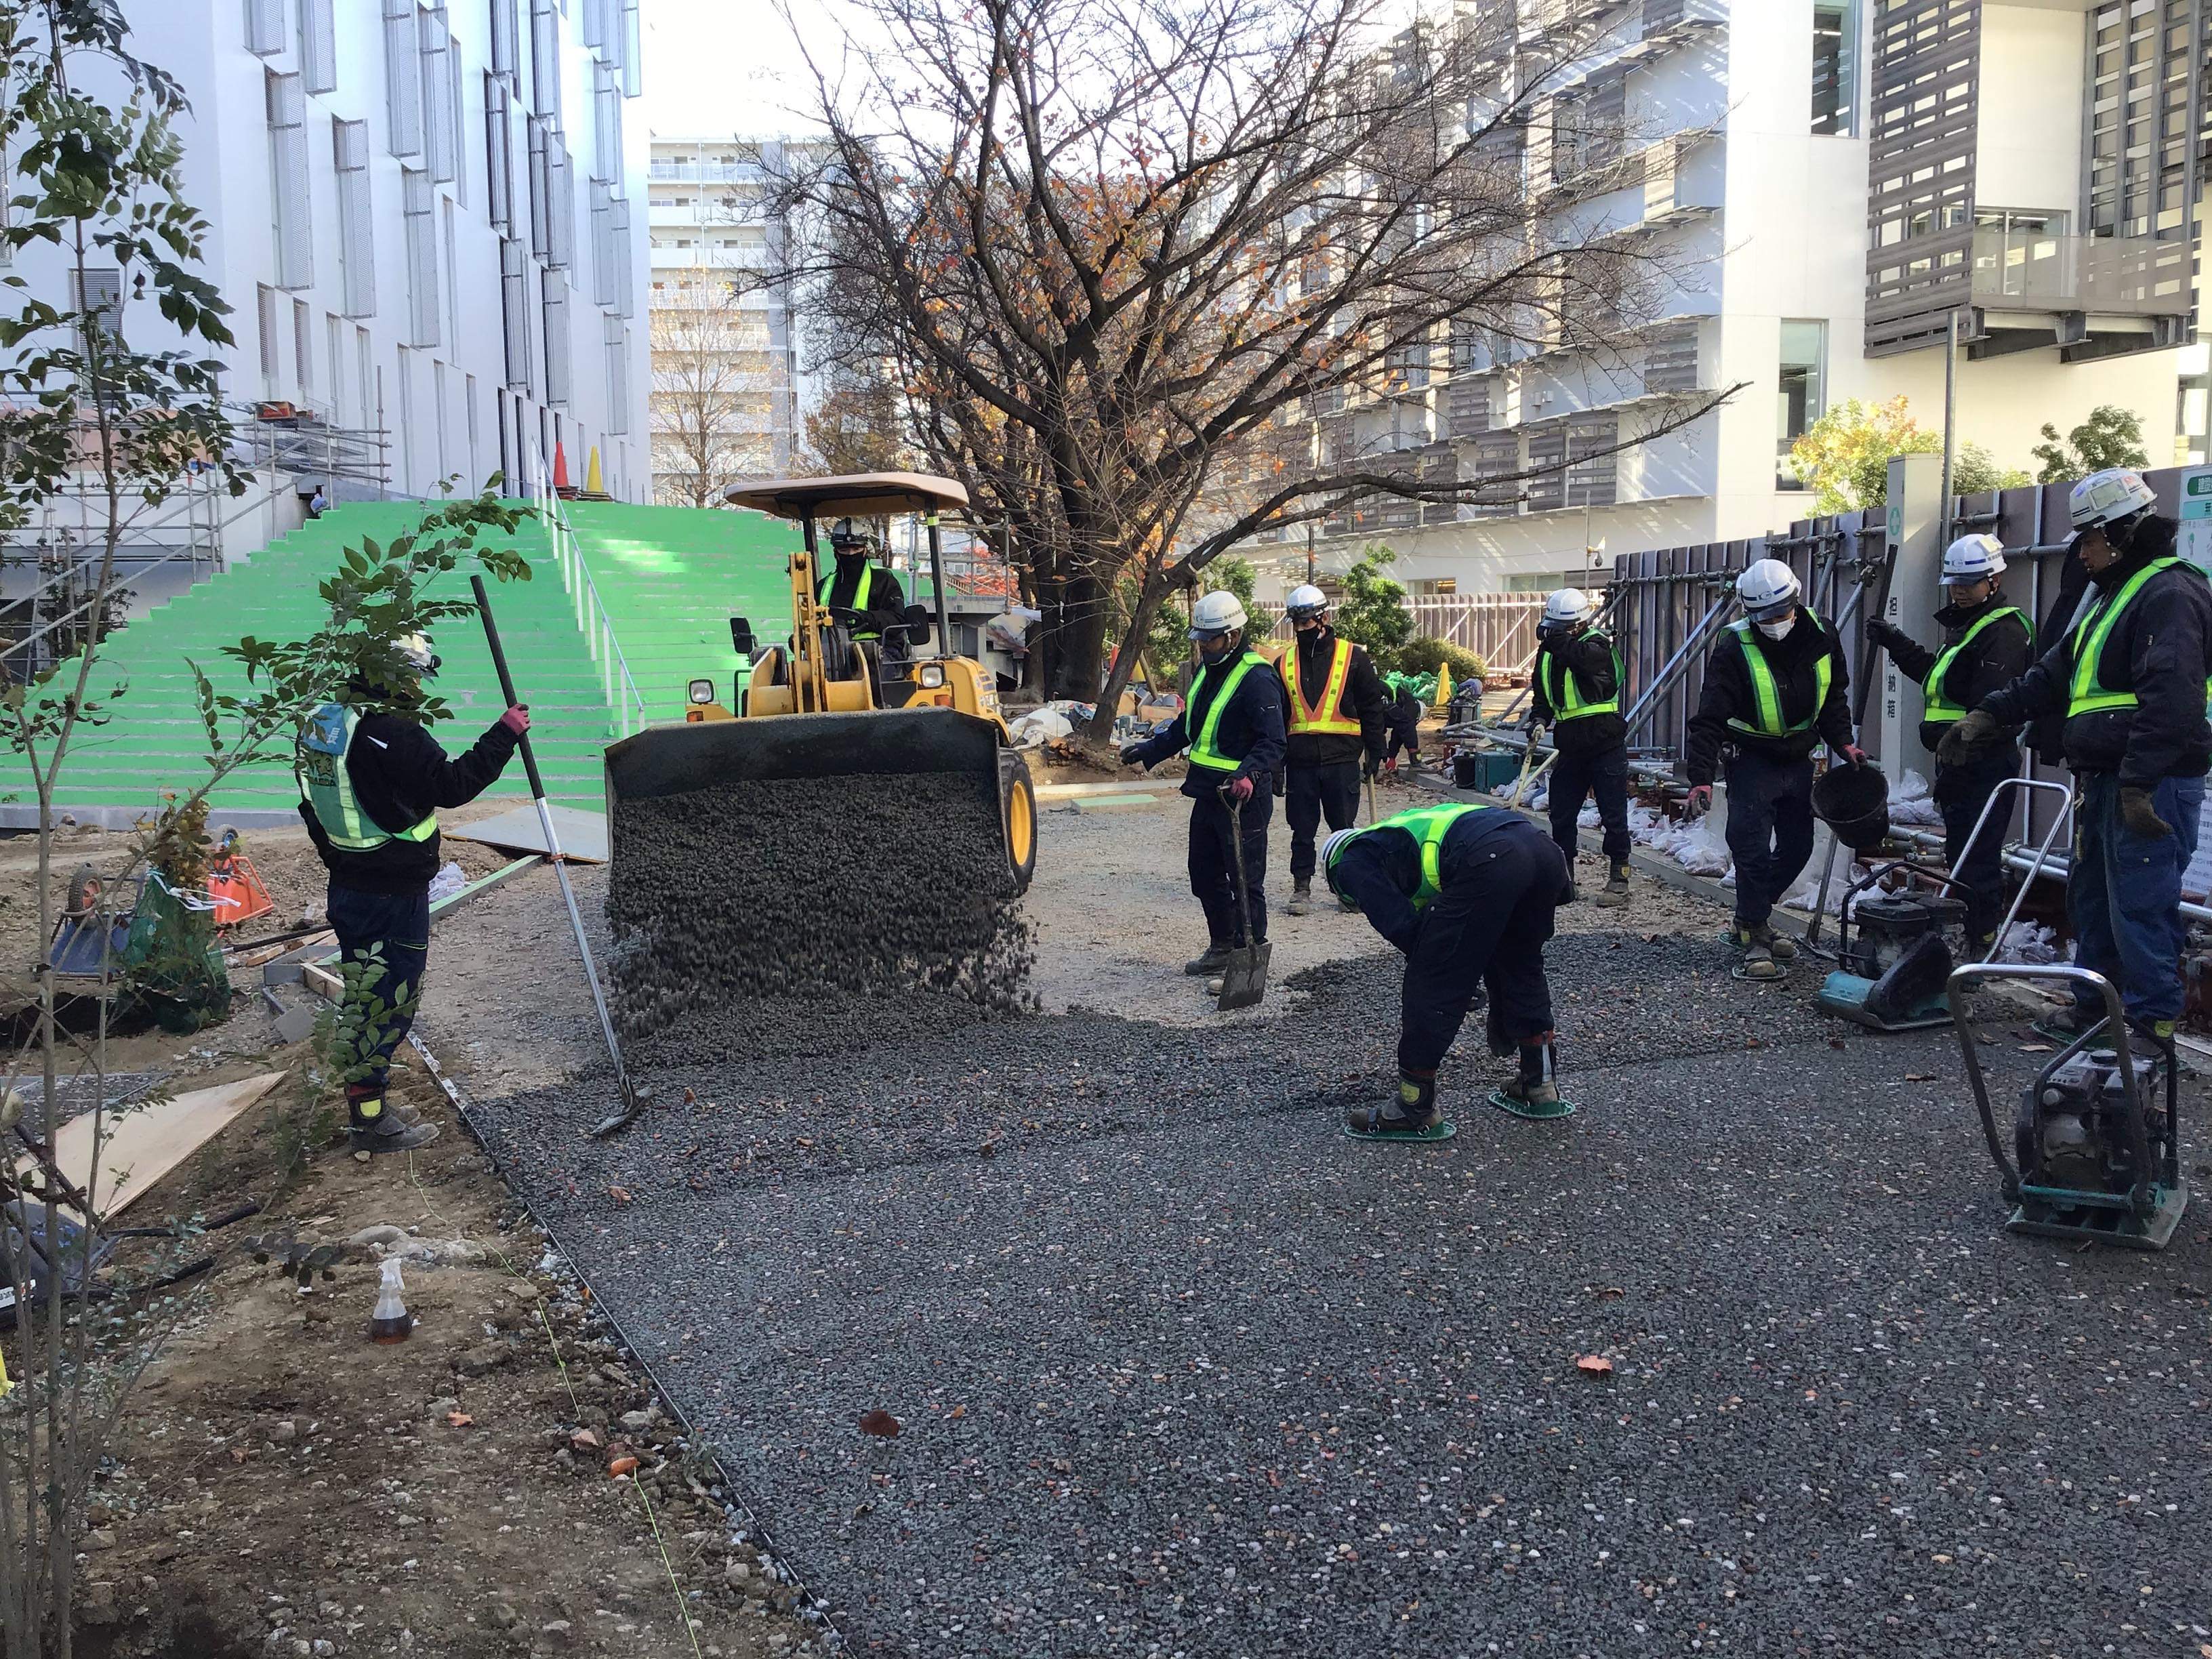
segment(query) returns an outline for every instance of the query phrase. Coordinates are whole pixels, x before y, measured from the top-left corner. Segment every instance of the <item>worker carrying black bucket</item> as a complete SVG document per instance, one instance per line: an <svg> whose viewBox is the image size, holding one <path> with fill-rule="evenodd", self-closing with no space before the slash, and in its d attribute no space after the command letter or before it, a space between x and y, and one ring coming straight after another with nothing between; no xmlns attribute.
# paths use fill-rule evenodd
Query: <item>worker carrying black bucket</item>
<svg viewBox="0 0 2212 1659"><path fill-rule="evenodd" d="M1814 844L1813 750L1824 739L1837 757L1856 766L1867 759L1855 740L1847 698L1848 666L1837 633L1802 602L1802 584L1789 565L1777 559L1753 562L1738 578L1735 589L1746 617L1729 625L1708 659L1698 709L1689 721L1686 765L1693 815L1708 809L1724 746L1729 750L1727 842L1735 863L1736 884L1731 941L1741 954L1740 976L1753 980L1779 980L1796 946L1771 927L1771 910L1808 863Z"/></svg>
<svg viewBox="0 0 2212 1659"><path fill-rule="evenodd" d="M1626 726L1620 711L1621 661L1611 639L1595 628L1598 603L1580 589L1567 586L1551 594L1538 628L1538 647L1532 675L1531 746L1540 743L1549 726L1556 755L1547 807L1552 831L1572 872L1578 852L1577 821L1585 799L1594 795L1603 831L1602 848L1608 878L1595 902L1607 908L1626 904L1630 895Z"/></svg>
<svg viewBox="0 0 2212 1659"><path fill-rule="evenodd" d="M1350 1109L1346 1125L1356 1135L1407 1139L1446 1139L1449 1130L1437 1099L1437 1071L1479 995L1488 992L1488 1037L1493 1054L1518 1057L1516 1077L1492 1095L1492 1103L1519 1116L1564 1116L1553 1068L1553 1012L1541 955L1569 887L1570 872L1557 846L1528 819L1505 809L1456 803L1412 809L1364 828L1336 831L1322 845L1324 878L1340 901L1359 908L1379 933L1406 956L1396 1093L1386 1105Z"/></svg>
<svg viewBox="0 0 2212 1659"><path fill-rule="evenodd" d="M2093 583L2071 622L2036 662L2009 684L1987 695L1943 737L1938 760L1953 764L2007 729L2048 713L2063 712L2063 753L2081 789L2067 895L2077 963L2119 985L2130 1025L2166 1047L2183 1006L2181 881L2196 850L2212 745L2206 698L2212 689L2212 590L2203 570L2176 555L2177 521L2155 512L2155 493L2134 469L2111 467L2075 483L2069 497L2075 547ZM2075 1036L2105 1017L2094 990L2077 985L2072 1013L2042 1028L2061 1036Z"/></svg>
<svg viewBox="0 0 2212 1659"><path fill-rule="evenodd" d="M1286 752L1283 687L1273 665L1245 646L1246 613L1234 593L1214 591L1201 597L1194 607L1189 633L1200 660L1183 711L1168 726L1121 750L1122 763L1148 768L1188 750L1188 769L1180 792L1191 799L1188 864L1191 888L1205 914L1210 939L1204 953L1185 964L1185 973L1210 979L1223 974L1240 942L1256 947L1267 939L1264 875L1276 775ZM1243 927L1237 922L1233 836L1242 842L1249 902Z"/></svg>
<svg viewBox="0 0 2212 1659"><path fill-rule="evenodd" d="M412 1150L433 1141L437 1132L385 1100L390 1060L411 1024L428 958L430 884L441 865L436 808L465 805L499 777L530 723L526 706L508 708L464 755L449 758L422 721L422 683L440 665L423 635L412 634L377 647L337 699L319 707L296 739L295 764L302 818L330 875L325 912L340 945L347 985L340 1025L349 1036L349 1142L357 1156Z"/></svg>
<svg viewBox="0 0 2212 1659"><path fill-rule="evenodd" d="M1923 744L1939 757L1931 793L1944 820L1946 860L1965 887L1967 928L1976 957L1986 955L2006 908L2002 857L2006 825L1994 814L1973 847L1966 844L1993 792L2020 770L2019 725L1997 726L1987 737L1961 745L1955 760L1941 758L1942 741L1973 707L2024 673L2034 657L2030 620L2002 594L2001 580L2007 565L2002 544L1993 536L1978 532L1957 538L1943 555L1942 580L1948 603L1934 615L1944 643L1933 652L1886 620L1869 623L1867 632L1923 690Z"/></svg>

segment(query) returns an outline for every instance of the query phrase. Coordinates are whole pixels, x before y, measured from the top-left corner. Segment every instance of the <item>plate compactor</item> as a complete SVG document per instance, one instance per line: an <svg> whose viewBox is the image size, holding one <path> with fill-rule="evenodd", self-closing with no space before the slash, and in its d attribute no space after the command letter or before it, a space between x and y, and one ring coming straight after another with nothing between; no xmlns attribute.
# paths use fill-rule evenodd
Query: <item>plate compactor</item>
<svg viewBox="0 0 2212 1659"><path fill-rule="evenodd" d="M1947 933L1965 925L1966 906L1954 878L1933 866L1899 859L1881 864L1851 886L1839 908L1837 969L1828 974L1817 1000L1820 1008L1878 1031L1893 1032L1941 1025L1950 1019L1944 988L1956 963ZM1937 884L1935 891L1914 884L1893 891L1871 891L1898 871Z"/></svg>
<svg viewBox="0 0 2212 1659"><path fill-rule="evenodd" d="M1972 963L1951 973L1946 992L1990 1154L2002 1173L2004 1197L2016 1206L2006 1224L2008 1231L2146 1250L2163 1250L2171 1240L2189 1200L2179 1160L2178 1065L2170 1045L2154 1042L2127 1027L2118 991L2105 976L2074 966ZM2089 988L2105 1002L2106 1018L2056 1052L2022 1092L2014 1116L2009 1157L1993 1112L1966 998L1972 988L1999 978L2051 981Z"/></svg>

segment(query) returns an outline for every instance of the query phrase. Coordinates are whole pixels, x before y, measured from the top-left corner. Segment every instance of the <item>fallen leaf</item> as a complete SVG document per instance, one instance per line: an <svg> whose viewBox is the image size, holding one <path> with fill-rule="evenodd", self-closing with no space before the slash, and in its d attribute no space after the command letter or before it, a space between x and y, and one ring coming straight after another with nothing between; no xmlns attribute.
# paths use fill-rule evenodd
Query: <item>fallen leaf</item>
<svg viewBox="0 0 2212 1659"><path fill-rule="evenodd" d="M957 1420L964 1418L967 1413L967 1409L963 1404L954 1407L949 1415L954 1420Z"/></svg>
<svg viewBox="0 0 2212 1659"><path fill-rule="evenodd" d="M632 1194L627 1189L619 1186L611 1186L608 1190L611 1196L619 1203L627 1204L632 1201Z"/></svg>
<svg viewBox="0 0 2212 1659"><path fill-rule="evenodd" d="M638 1468L639 1460L635 1456L623 1456L612 1460L608 1466L609 1478L618 1479L634 1473Z"/></svg>
<svg viewBox="0 0 2212 1659"><path fill-rule="evenodd" d="M859 1420L858 1426L863 1433L877 1437L890 1438L896 1437L901 1433L901 1425L895 1417L881 1408L875 1408L863 1414Z"/></svg>
<svg viewBox="0 0 2212 1659"><path fill-rule="evenodd" d="M2047 1043L2031 1043L2021 1046L2018 1051L2023 1053L2042 1053L2052 1051L2053 1045Z"/></svg>
<svg viewBox="0 0 2212 1659"><path fill-rule="evenodd" d="M1936 1080L1935 1073L1905 1073L1903 1080L1909 1082L1921 1082Z"/></svg>
<svg viewBox="0 0 2212 1659"><path fill-rule="evenodd" d="M599 1435L590 1428L579 1428L573 1432L570 1437L570 1445L576 1449L598 1449L603 1443Z"/></svg>
<svg viewBox="0 0 2212 1659"><path fill-rule="evenodd" d="M1618 1299L1625 1297L1626 1292L1624 1288L1613 1286L1592 1286L1592 1293L1601 1299Z"/></svg>
<svg viewBox="0 0 2212 1659"><path fill-rule="evenodd" d="M457 1428L472 1425L474 1421L472 1416L456 1408L447 1413L447 1420L450 1425Z"/></svg>
<svg viewBox="0 0 2212 1659"><path fill-rule="evenodd" d="M1594 1376L1609 1376L1614 1371L1611 1360L1602 1355L1593 1355L1578 1356L1575 1362L1578 1370Z"/></svg>
<svg viewBox="0 0 2212 1659"><path fill-rule="evenodd" d="M684 1091L684 1100L685 1103L692 1103L696 1102L697 1097L694 1090L687 1085Z"/></svg>

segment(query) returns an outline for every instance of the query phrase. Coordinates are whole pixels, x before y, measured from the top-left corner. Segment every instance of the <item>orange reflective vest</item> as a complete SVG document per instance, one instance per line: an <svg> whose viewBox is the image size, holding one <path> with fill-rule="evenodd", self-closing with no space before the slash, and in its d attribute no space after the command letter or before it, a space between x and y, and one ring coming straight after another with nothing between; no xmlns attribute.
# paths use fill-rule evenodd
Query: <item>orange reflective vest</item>
<svg viewBox="0 0 2212 1659"><path fill-rule="evenodd" d="M1294 637L1284 653L1280 665L1289 697L1287 732L1292 735L1309 732L1358 735L1362 730L1358 720L1343 708L1355 647L1352 641L1340 638L1335 641L1329 669L1318 699L1309 705L1299 684L1299 647Z"/></svg>

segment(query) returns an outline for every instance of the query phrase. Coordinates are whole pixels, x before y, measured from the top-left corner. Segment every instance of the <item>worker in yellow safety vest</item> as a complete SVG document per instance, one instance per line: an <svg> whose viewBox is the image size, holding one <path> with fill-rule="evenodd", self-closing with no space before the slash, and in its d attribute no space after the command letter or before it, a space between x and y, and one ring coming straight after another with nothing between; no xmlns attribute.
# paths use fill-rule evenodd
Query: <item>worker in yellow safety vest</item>
<svg viewBox="0 0 2212 1659"><path fill-rule="evenodd" d="M2007 728L2048 713L2063 712L2063 755L2080 787L2067 896L2077 962L2118 986L2131 1029L2168 1050L2184 1002L2182 880L2197 846L2212 738L2206 711L2212 696L2212 586L2201 568L2176 554L2178 522L2157 511L2155 491L2133 468L2107 468L2075 484L2069 498L2075 548L2092 581L2074 617L2039 661L1955 721L1937 752L1948 763ZM2039 1027L2060 1036L2077 1036L2104 1017L2102 999L2077 986L2072 1014Z"/></svg>
<svg viewBox="0 0 2212 1659"><path fill-rule="evenodd" d="M1189 631L1199 660L1183 711L1162 727L1119 751L1122 763L1148 768L1187 751L1188 768L1180 792L1191 799L1188 859L1190 885L1205 914L1209 936L1206 950L1184 965L1184 972L1212 981L1225 971L1231 951L1243 943L1264 944L1267 933L1264 889L1267 828L1285 745L1283 688L1274 666L1247 646L1245 610L1233 592L1216 592L1203 595L1194 607ZM1241 843L1249 902L1245 915L1238 915L1234 872Z"/></svg>
<svg viewBox="0 0 2212 1659"><path fill-rule="evenodd" d="M435 1139L436 1129L385 1099L389 1062L412 1022L428 957L430 884L441 866L437 808L465 805L499 777L531 723L526 706L510 707L461 755L449 757L423 725L422 683L440 666L426 637L413 633L387 644L368 646L361 668L338 697L317 708L296 738L295 764L302 818L329 875L325 915L340 945L345 979L343 1031L352 1051L340 1057L356 1075L347 1084L349 1146L357 1156L412 1150Z"/></svg>
<svg viewBox="0 0 2212 1659"><path fill-rule="evenodd" d="M1625 905L1630 897L1626 726L1621 713L1622 665L1612 640L1595 627L1600 607L1594 597L1569 586L1550 594L1539 629L1539 642L1532 672L1531 745L1540 743L1548 727L1556 755L1549 782L1547 812L1553 836L1572 870L1578 853L1578 820L1585 799L1594 795L1603 832L1601 849L1608 879L1594 902L1607 908Z"/></svg>
<svg viewBox="0 0 2212 1659"><path fill-rule="evenodd" d="M1709 807L1724 746L1729 750L1726 840L1735 864L1736 884L1731 940L1742 954L1738 973L1749 980L1779 980L1796 947L1771 926L1771 910L1808 863L1814 842L1812 750L1824 739L1838 759L1858 765L1867 758L1856 743L1847 699L1848 667L1837 633L1802 602L1802 584L1786 562L1769 558L1756 561L1737 578L1736 593L1746 616L1725 629L1708 656L1698 708L1687 725L1686 763L1692 814Z"/></svg>
<svg viewBox="0 0 2212 1659"><path fill-rule="evenodd" d="M882 641L887 629L902 627L906 601L902 588L894 573L877 561L874 538L863 520L842 517L833 523L829 537L833 559L832 570L821 579L817 599L857 641Z"/></svg>
<svg viewBox="0 0 2212 1659"><path fill-rule="evenodd" d="M1290 869L1293 887L1288 914L1304 915L1312 908L1311 883L1316 864L1316 833L1324 817L1331 830L1350 828L1357 819L1361 780L1379 771L1389 727L1390 700L1365 648L1339 635L1328 623L1327 597L1318 586L1307 583L1291 591L1285 608L1294 634L1279 660L1287 715L1285 818L1291 833Z"/></svg>

